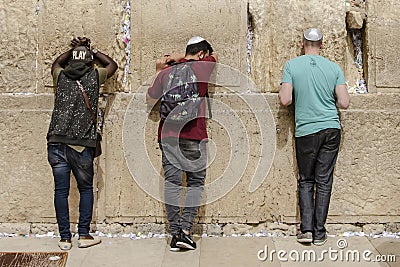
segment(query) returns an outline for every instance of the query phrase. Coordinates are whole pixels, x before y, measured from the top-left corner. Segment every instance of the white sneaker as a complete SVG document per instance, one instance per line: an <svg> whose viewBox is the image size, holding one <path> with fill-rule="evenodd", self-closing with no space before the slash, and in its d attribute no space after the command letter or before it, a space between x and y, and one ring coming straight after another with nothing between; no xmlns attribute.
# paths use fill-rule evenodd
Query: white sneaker
<svg viewBox="0 0 400 267"><path fill-rule="evenodd" d="M78 242L78 247L81 248L85 248L93 246L98 244L102 242L101 241L99 237L94 237L90 235L86 236L79 237Z"/></svg>
<svg viewBox="0 0 400 267"><path fill-rule="evenodd" d="M58 245L61 250L70 250L72 246L71 240L69 239L62 239L58 241Z"/></svg>

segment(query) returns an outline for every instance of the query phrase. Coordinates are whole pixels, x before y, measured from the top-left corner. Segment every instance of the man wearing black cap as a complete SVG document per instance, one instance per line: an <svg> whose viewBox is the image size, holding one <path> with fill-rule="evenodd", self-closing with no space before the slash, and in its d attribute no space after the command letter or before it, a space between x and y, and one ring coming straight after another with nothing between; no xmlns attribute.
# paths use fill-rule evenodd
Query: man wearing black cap
<svg viewBox="0 0 400 267"><path fill-rule="evenodd" d="M327 239L325 224L328 212L332 186L334 168L338 154L340 139L340 124L337 107L347 109L349 105L350 100L345 83L344 75L340 67L335 63L319 55L323 37L322 32L316 28L311 28L304 31L302 44L305 54L286 62L284 68L279 96L281 104L287 106L291 104L293 93L295 106L295 132L296 154L299 174L298 191L301 221L300 232L297 237L297 241L301 243L313 243L317 245L323 245Z"/></svg>
<svg viewBox="0 0 400 267"><path fill-rule="evenodd" d="M160 112L161 118L158 131L158 140L162 153L162 163L164 171L165 181L164 194L167 216L172 237L170 251L178 251L182 249L196 249L196 244L190 234L201 200L206 172L207 157L205 144L208 138L206 128L204 99L208 93L208 82L215 65L217 57L209 43L201 37L195 36L188 41L185 55L168 55L157 61L156 66L158 74L152 86L148 90L146 102L150 108L161 98ZM198 114L192 118L180 124L176 121L190 113L185 110L177 114L175 107L188 107L188 110L197 111L184 104L193 101L180 101L186 93L191 95L190 99L199 104ZM186 172L186 182L187 190L182 215L180 213L180 206L183 172ZM174 105L172 99L177 99L182 105ZM185 88L180 94L176 88ZM175 87L171 84L181 84ZM182 77L189 77L190 81ZM184 71L185 75L181 75Z"/></svg>
<svg viewBox="0 0 400 267"><path fill-rule="evenodd" d="M47 135L48 147L48 160L52 168L55 186L54 197L54 202L58 226L61 238L57 245L63 250L70 250L72 245L71 240L68 200L70 184L70 174L72 170L77 182L80 195L78 232L79 236L78 247L88 247L100 243L100 239L92 237L89 233L93 207L93 177L94 173L93 166L94 151L96 146L97 128L96 121L99 90L100 85L117 70L117 64L108 56L94 49L90 51L90 39L77 37L71 41L72 49L62 54L54 61L51 71L56 89L54 106L51 121ZM94 68L94 58L99 61L103 68Z"/></svg>

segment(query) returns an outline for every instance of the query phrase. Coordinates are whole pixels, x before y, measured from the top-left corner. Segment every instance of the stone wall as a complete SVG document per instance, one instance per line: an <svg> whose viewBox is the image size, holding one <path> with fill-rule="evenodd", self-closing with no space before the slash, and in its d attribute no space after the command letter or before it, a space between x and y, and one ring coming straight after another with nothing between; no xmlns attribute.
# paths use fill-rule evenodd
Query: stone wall
<svg viewBox="0 0 400 267"><path fill-rule="evenodd" d="M325 34L323 55L342 66L349 84L354 84L360 75L354 64L354 49L348 33L349 25L361 24L364 74L370 93L353 95L351 107L340 112L343 129L343 137L335 175L334 188L328 222L332 224L331 231L337 231L337 225L352 225L356 231L360 225L396 225L400 220L399 188L400 182L400 145L398 134L400 127L400 88L397 44L400 39L399 9L396 1L369 0L366 4L362 1L276 1L240 0L218 1L116 1L88 0L79 2L68 0L42 1L22 0L18 1L2 1L0 37L2 41L0 57L0 179L0 222L7 227L38 232L52 229L55 222L51 168L47 162L46 142L45 138L53 106L53 92L50 68L54 59L67 49L71 37L84 35L91 38L93 46L117 60L120 68L101 90L107 94L100 100L106 112L104 128L103 154L97 162L95 215L93 221L101 231L119 232L121 226L134 225L164 225L166 219L162 199L161 157L156 140L157 112L147 113L144 103L145 92L154 72L155 59L167 52L183 52L188 38L199 34L211 42L219 57L212 94L214 119L208 122L210 137L210 164L207 176L207 188L198 218L202 231L220 233L222 225L238 225L226 228L226 232L247 231L246 224L272 230L293 231L289 226L275 227L272 221L294 226L299 220L296 190L296 171L293 134L293 108L280 108L277 97L284 61L300 54L302 30L317 25ZM73 178L70 196L71 221L77 221L78 192ZM251 72L247 74L248 14L253 34L250 64ZM148 229L131 226L131 230Z"/></svg>

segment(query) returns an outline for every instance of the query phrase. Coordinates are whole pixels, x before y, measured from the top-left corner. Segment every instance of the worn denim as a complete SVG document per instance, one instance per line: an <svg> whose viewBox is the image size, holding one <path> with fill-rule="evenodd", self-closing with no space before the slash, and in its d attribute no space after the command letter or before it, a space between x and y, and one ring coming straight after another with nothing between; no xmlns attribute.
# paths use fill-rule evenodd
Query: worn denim
<svg viewBox="0 0 400 267"><path fill-rule="evenodd" d="M92 217L93 203L94 199L93 192L93 177L94 173L93 164L93 152L91 148L86 148L80 153L65 144L59 143L48 143L48 160L52 168L55 188L54 193L54 201L56 216L60 234L62 239L71 239L68 199L70 186L70 176L71 170L75 177L80 195L79 208L79 213L78 234L81 236L87 236L89 233Z"/></svg>
<svg viewBox="0 0 400 267"><path fill-rule="evenodd" d="M341 136L339 129L326 129L314 134L296 138L296 152L299 174L298 189L301 223L300 228L302 232L313 232L313 239L322 239L326 232L325 225L329 207L332 188L334 167L337 159Z"/></svg>
<svg viewBox="0 0 400 267"><path fill-rule="evenodd" d="M195 140L170 138L166 138L161 140L160 147L162 150L162 163L165 177L164 196L168 221L171 234L177 235L181 229L190 231L193 225L194 219L197 214L201 201L206 173L206 166L207 160L205 143ZM180 210L181 196L183 189L187 189L181 216ZM186 187L182 187L183 172L186 172Z"/></svg>

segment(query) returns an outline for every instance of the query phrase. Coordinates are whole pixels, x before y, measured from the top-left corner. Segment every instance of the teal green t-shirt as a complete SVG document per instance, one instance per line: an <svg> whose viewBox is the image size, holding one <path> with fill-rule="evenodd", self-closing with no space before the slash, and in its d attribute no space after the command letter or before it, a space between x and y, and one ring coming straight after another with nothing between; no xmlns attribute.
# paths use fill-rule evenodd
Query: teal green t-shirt
<svg viewBox="0 0 400 267"><path fill-rule="evenodd" d="M282 83L289 83L293 86L295 111L295 123L296 125L295 136L299 137L318 132L325 129L332 128L340 129L340 123L334 95L336 85L345 84L344 75L339 65L319 55L303 55L288 61L285 64L282 79Z"/></svg>

